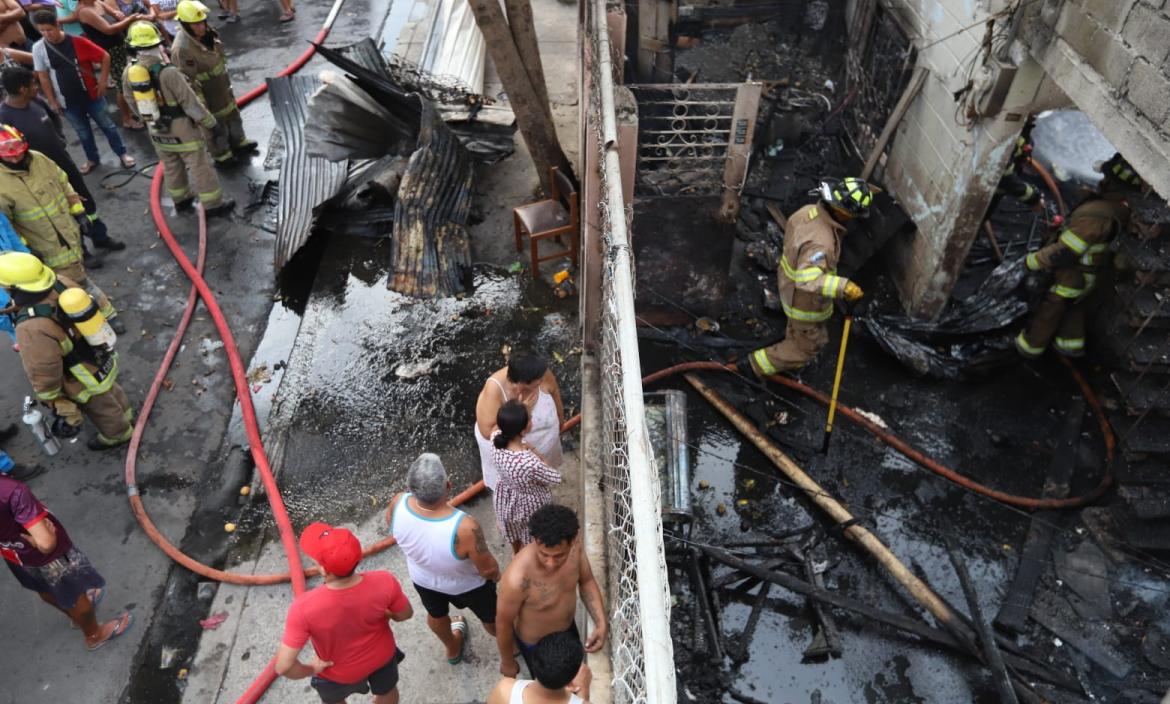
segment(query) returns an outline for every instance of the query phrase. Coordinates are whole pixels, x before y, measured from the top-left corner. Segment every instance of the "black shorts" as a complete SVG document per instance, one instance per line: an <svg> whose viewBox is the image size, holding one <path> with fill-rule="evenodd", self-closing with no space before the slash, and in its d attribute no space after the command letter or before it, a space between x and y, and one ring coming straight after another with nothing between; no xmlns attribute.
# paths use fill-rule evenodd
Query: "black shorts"
<svg viewBox="0 0 1170 704"><path fill-rule="evenodd" d="M495 582L488 581L475 589L456 595L450 595L422 587L416 584L414 586L427 613L434 618L442 618L449 615L449 605L459 609L470 609L480 621L486 624L494 624L496 616L497 595Z"/></svg>
<svg viewBox="0 0 1170 704"><path fill-rule="evenodd" d="M40 566L19 566L0 559L7 565L20 584L27 589L51 596L57 605L66 610L74 608L81 596L91 589L105 587L105 581L82 552L73 546L69 551L55 560Z"/></svg>
<svg viewBox="0 0 1170 704"><path fill-rule="evenodd" d="M530 644L523 641L518 637L515 637L515 641L530 674L535 678L535 673L532 666L531 657L537 643ZM582 641L575 621L575 619L564 632L569 633L576 641ZM586 653L581 661L585 663Z"/></svg>
<svg viewBox="0 0 1170 704"><path fill-rule="evenodd" d="M399 680L398 665L406 656L399 648L390 661L363 679L355 683L347 684L338 683L319 676L313 676L310 683L325 704L335 704L345 701L350 695L372 693L376 695L382 695L394 690Z"/></svg>

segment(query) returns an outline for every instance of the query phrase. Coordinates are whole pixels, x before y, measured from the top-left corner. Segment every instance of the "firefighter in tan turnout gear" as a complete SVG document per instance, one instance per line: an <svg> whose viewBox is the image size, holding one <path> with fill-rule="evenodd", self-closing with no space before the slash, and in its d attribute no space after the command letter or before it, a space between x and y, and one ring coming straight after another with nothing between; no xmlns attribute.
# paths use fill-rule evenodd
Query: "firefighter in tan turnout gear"
<svg viewBox="0 0 1170 704"><path fill-rule="evenodd" d="M162 38L157 28L149 22L139 21L128 27L127 40L136 55L135 62L128 65L122 77L122 88L127 100L141 119L148 124L151 141L164 169L167 191L179 211L191 208L197 196L208 216L229 214L234 206L234 200L225 199L217 176L211 164L200 127L213 128L216 123L215 117L205 108L181 71L164 60L161 50Z"/></svg>
<svg viewBox="0 0 1170 704"><path fill-rule="evenodd" d="M224 46L217 32L207 24L208 7L197 0L182 0L178 3L176 19L181 23L182 30L175 37L171 50L172 61L190 80L202 97L204 104L216 120L215 126L209 129L206 136L212 159L217 165L231 165L239 157L257 151L257 142L247 139L227 68Z"/></svg>
<svg viewBox="0 0 1170 704"><path fill-rule="evenodd" d="M1085 348L1084 302L1096 286L1099 271L1111 261L1110 246L1113 239L1130 228L1131 208L1128 198L1140 192L1143 182L1133 168L1117 153L1102 166L1103 176L1094 195L1084 201L1071 212L1055 241L1026 256L1026 267L1032 271L1052 271L1053 283L1033 314L1029 327L1017 336L1015 342L1017 350L1023 357L1038 358L1052 341L1057 352L1070 357L1083 356Z"/></svg>
<svg viewBox="0 0 1170 704"><path fill-rule="evenodd" d="M121 334L125 331L110 300L88 276L83 264L82 234L91 226L81 198L73 189L65 172L46 156L30 149L22 133L10 125L0 125L0 213L6 215L26 246L55 272L75 282L93 296L111 325Z"/></svg>
<svg viewBox="0 0 1170 704"><path fill-rule="evenodd" d="M112 349L115 337L91 298L72 281L58 276L35 256L21 252L0 253L0 284L13 298L15 330L22 364L36 397L54 410L58 418L54 425L54 431L68 438L75 435L84 415L96 426L97 432L86 444L92 450L110 449L128 442L132 433L133 410L123 389L117 384L118 366L117 354Z"/></svg>
<svg viewBox="0 0 1170 704"><path fill-rule="evenodd" d="M778 277L782 307L788 319L785 338L776 344L754 351L748 358L751 372L760 377L800 369L815 357L828 341L825 323L833 314L835 298L854 302L864 296L861 287L836 273L841 237L845 231L843 222L856 218L867 218L872 200L871 189L865 181L855 178L840 180L825 180L816 192L820 197L818 202L796 211L787 221ZM748 372L741 360L740 372Z"/></svg>

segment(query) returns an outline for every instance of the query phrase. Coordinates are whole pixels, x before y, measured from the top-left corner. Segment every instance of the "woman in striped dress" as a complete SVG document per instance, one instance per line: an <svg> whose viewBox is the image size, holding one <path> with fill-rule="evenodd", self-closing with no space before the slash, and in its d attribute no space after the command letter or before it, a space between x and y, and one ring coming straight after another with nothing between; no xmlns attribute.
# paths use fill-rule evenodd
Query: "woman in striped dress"
<svg viewBox="0 0 1170 704"><path fill-rule="evenodd" d="M499 480L493 496L497 522L501 532L511 543L514 553L532 541L528 528L529 517L542 506L552 502L550 486L561 482L563 477L523 438L532 428L531 418L524 403L511 399L502 405L497 415L497 429L492 435L494 463L499 470Z"/></svg>

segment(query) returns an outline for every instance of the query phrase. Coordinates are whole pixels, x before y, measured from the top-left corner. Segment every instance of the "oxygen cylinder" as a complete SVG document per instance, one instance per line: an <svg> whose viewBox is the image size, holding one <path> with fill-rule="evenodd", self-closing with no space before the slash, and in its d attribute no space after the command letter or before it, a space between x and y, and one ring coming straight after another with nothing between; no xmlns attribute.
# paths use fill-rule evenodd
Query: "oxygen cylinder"
<svg viewBox="0 0 1170 704"><path fill-rule="evenodd" d="M149 69L136 63L130 66L127 75L137 107L137 111L143 121L148 122L155 122L159 116L159 107L157 97L152 83Z"/></svg>
<svg viewBox="0 0 1170 704"><path fill-rule="evenodd" d="M67 289L60 294L58 304L60 310L70 322L84 337L91 346L100 349L112 350L116 342L117 336L90 295L80 288L73 287Z"/></svg>
<svg viewBox="0 0 1170 704"><path fill-rule="evenodd" d="M26 396L24 403L22 421L30 430L36 438L42 449L48 456L55 456L60 450L60 443L52 433L51 429L43 414L35 407L33 398Z"/></svg>

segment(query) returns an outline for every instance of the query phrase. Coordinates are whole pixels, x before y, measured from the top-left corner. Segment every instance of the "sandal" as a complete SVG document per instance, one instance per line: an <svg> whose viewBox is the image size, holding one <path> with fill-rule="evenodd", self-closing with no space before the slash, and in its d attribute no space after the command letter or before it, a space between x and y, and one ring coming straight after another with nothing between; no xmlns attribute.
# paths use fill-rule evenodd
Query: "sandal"
<svg viewBox="0 0 1170 704"><path fill-rule="evenodd" d="M289 11L280 15L278 21L282 23L286 23L295 20L295 11Z"/></svg>
<svg viewBox="0 0 1170 704"><path fill-rule="evenodd" d="M129 628L133 622L133 618L131 612L124 612L115 620L101 625L103 632L107 626L112 626L112 630L100 640L92 644L86 643L87 650L91 651L95 651L101 648L107 643L125 633Z"/></svg>
<svg viewBox="0 0 1170 704"><path fill-rule="evenodd" d="M136 161L133 156L128 154L124 154L120 157L123 167L128 168L132 168L136 166Z"/></svg>
<svg viewBox="0 0 1170 704"><path fill-rule="evenodd" d="M454 657L446 659L450 665L456 665L462 662L468 634L466 620L462 617L458 617L458 621L453 619L450 627L453 634L462 634L459 647L459 653Z"/></svg>
<svg viewBox="0 0 1170 704"><path fill-rule="evenodd" d="M145 128L145 124L140 121L136 120L132 120L128 122L124 121L123 120L122 127L128 130L137 131L141 130Z"/></svg>
<svg viewBox="0 0 1170 704"><path fill-rule="evenodd" d="M90 173L101 165L97 162L92 161L88 161L78 167L79 172L84 175Z"/></svg>

